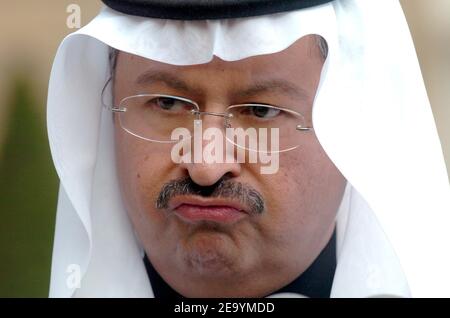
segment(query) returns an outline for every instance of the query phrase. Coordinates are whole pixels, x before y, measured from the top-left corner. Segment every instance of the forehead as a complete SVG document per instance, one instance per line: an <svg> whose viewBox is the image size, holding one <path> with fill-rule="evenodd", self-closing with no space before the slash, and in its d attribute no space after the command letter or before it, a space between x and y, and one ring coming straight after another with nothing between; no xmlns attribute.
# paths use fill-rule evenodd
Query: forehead
<svg viewBox="0 0 450 318"><path fill-rule="evenodd" d="M225 61L216 56L208 63L202 64L183 66L172 65L155 61L131 54L125 52L121 52L118 57L118 62L117 69L122 73L129 73L138 69L142 71L142 67L150 67L153 69L160 69L165 71L184 72L192 72L215 71L219 72L228 71L239 71L250 70L255 73L271 72L276 69L280 71L292 69L292 66L302 67L304 63L307 65L316 60L320 61L321 57L316 36L312 35L308 35L299 39L284 50L276 53L255 56L236 61ZM139 72L133 72L135 76Z"/></svg>
<svg viewBox="0 0 450 318"><path fill-rule="evenodd" d="M317 38L313 35L308 35L294 42L291 46L280 52L270 54L255 56L236 61L225 61L215 56L210 62L202 64L182 66L170 65L127 53L121 52L118 57L116 71L116 80L120 89L132 87L138 89L166 86L170 83L171 88L194 92L222 90L225 88L229 90L240 89L244 86L266 85L281 86L281 91L298 90L302 93L315 90L323 63L322 55L317 44Z"/></svg>

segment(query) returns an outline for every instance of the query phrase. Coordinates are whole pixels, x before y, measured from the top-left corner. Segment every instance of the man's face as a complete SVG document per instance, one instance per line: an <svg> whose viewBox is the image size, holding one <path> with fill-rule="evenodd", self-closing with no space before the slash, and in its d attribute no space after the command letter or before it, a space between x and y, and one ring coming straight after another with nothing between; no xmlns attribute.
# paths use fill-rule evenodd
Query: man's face
<svg viewBox="0 0 450 318"><path fill-rule="evenodd" d="M152 264L166 282L177 291L186 297L255 297L264 296L288 284L306 270L319 254L330 238L335 226L335 217L345 186L345 180L324 152L313 132L297 132L301 147L279 154L279 170L274 174L261 174L260 163L187 163L175 164L171 158L172 144L150 142L135 137L123 129L115 116L115 135L118 173L125 205L133 225ZM275 54L257 56L233 62L224 61L216 57L209 63L189 66L172 66L121 52L118 57L114 88L114 97L116 106L125 97L142 93L182 96L198 103L202 111L224 112L228 105L247 103L262 103L285 107L303 114L308 125L312 125L311 116L313 103L320 77L323 61L314 36L306 36L285 50ZM157 203L166 184L183 185L187 179L201 195L188 194L177 195L169 191L165 199L168 204L158 208ZM275 86L268 89L255 89L255 83L279 80L287 81L304 95L304 99ZM254 214L249 212L253 206L242 205L243 211L236 210L235 202L246 202L250 193L263 200L263 209ZM202 124L204 129L211 127L223 127L223 117L205 116ZM233 189L243 188L249 191L222 191L220 198L207 196L222 182L226 182L227 187ZM140 76L147 71L165 76L152 76L152 81L136 83ZM210 213L224 217L208 218Z"/></svg>

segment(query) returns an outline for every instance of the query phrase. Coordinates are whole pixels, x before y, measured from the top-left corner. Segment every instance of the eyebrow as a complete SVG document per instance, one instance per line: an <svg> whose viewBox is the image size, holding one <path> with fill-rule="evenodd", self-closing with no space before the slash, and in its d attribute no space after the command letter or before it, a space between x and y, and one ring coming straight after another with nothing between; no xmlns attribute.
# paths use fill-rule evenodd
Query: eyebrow
<svg viewBox="0 0 450 318"><path fill-rule="evenodd" d="M172 88L179 90L186 91L191 91L192 93L193 88L188 85L188 84L177 77L169 73L162 71L154 72L156 71L149 70L138 76L135 83L139 85L149 85L158 82L163 83Z"/></svg>
<svg viewBox="0 0 450 318"><path fill-rule="evenodd" d="M284 79L270 79L268 80L260 80L251 84L251 86L243 90L239 91L236 95L242 98L246 98L258 95L259 94L277 91L294 99L299 99L307 101L309 97L308 93L303 89ZM179 90L188 93L193 93L199 96L202 90L200 88L191 86L173 74L163 71L157 71L149 70L138 76L135 83L139 85L149 85L155 83L162 83L176 90Z"/></svg>
<svg viewBox="0 0 450 318"><path fill-rule="evenodd" d="M307 92L303 89L286 80L282 79L270 79L268 80L263 80L255 82L248 88L237 93L237 95L244 98L247 97L255 96L259 94L276 91L283 94L283 95L287 95L295 99L308 100L308 96Z"/></svg>

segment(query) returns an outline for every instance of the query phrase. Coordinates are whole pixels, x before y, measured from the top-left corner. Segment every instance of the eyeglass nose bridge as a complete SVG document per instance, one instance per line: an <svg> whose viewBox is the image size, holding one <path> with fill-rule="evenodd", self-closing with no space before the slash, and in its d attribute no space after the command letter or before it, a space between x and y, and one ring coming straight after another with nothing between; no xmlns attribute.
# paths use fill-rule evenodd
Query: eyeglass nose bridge
<svg viewBox="0 0 450 318"><path fill-rule="evenodd" d="M218 112L214 112L202 111L194 109L190 111L192 112L191 113L196 116L196 120L200 120L200 117L203 115L208 115L213 116L220 117L224 118L224 127L229 129L230 125L229 121L232 117L233 119L233 114L225 112L224 113Z"/></svg>

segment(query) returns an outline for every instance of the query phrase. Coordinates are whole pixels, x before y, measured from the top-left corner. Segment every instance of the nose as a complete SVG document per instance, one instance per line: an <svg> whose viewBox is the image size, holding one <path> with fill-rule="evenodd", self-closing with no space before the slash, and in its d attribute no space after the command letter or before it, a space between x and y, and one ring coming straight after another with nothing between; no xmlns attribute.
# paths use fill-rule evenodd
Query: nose
<svg viewBox="0 0 450 318"><path fill-rule="evenodd" d="M180 163L180 168L186 171L192 180L197 184L201 186L209 186L214 184L225 176L233 178L239 176L242 168L240 163L236 159L234 155L234 148L226 141L222 117L210 116L202 116L201 126L198 131L194 131L194 136L191 145L191 151L196 151L195 148L201 145L201 156L200 160L194 160L188 163ZM216 133L212 138L210 133L213 129ZM212 155L217 160L210 160ZM191 156L194 159L194 155Z"/></svg>
<svg viewBox="0 0 450 318"><path fill-rule="evenodd" d="M182 163L182 168L186 170L193 182L201 186L210 186L214 184L219 181L222 177L227 176L232 178L240 175L240 165L237 163L216 163L212 164L208 163Z"/></svg>

